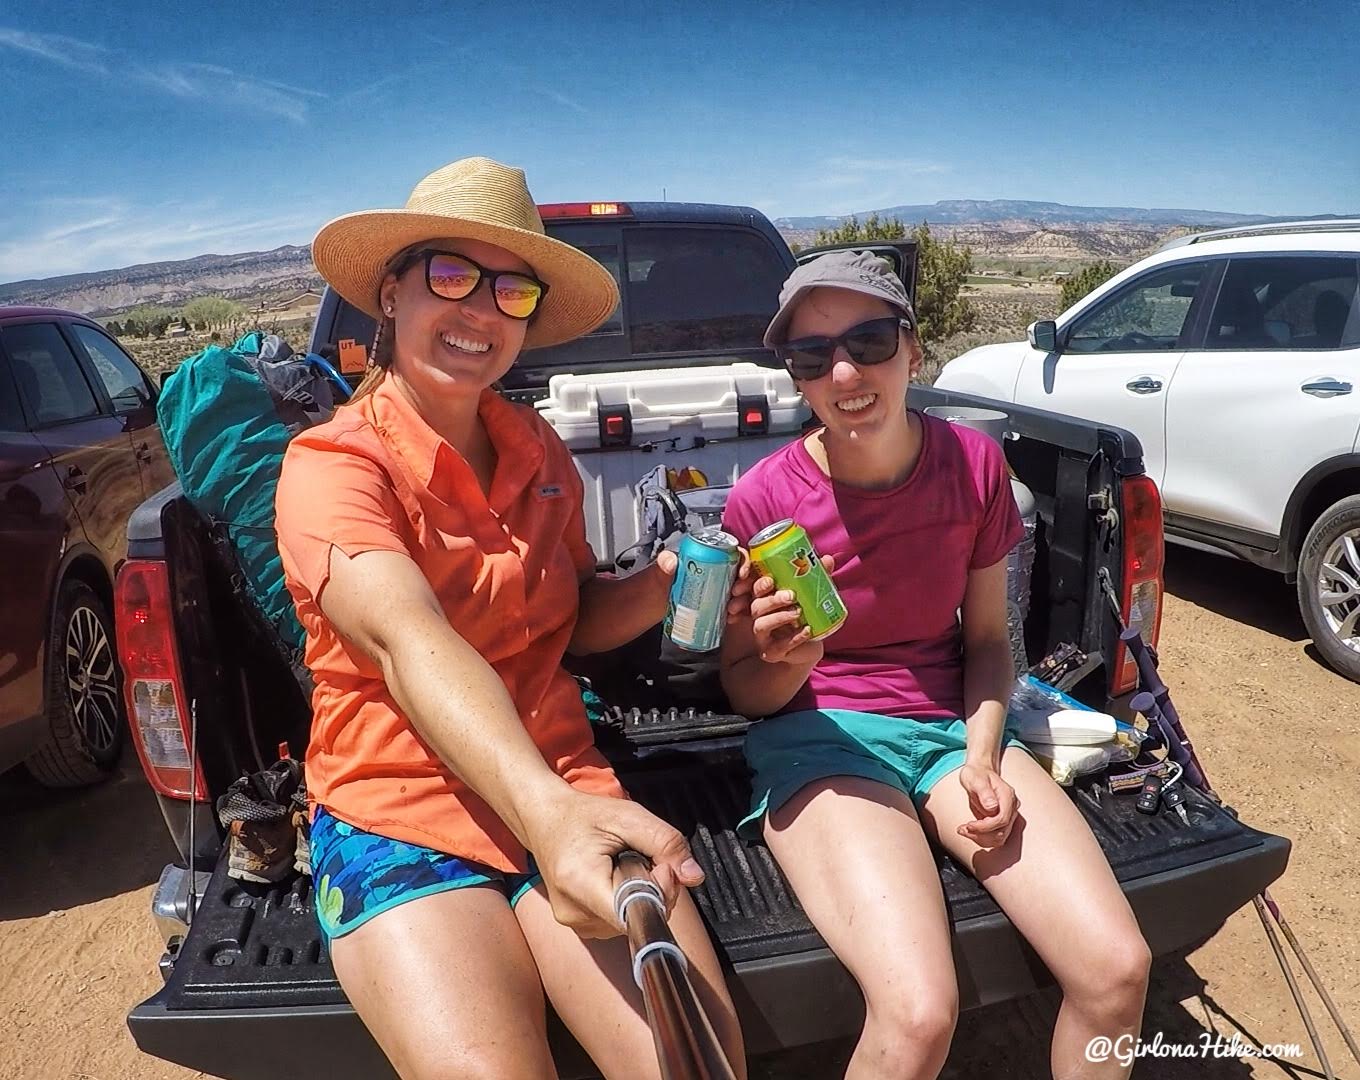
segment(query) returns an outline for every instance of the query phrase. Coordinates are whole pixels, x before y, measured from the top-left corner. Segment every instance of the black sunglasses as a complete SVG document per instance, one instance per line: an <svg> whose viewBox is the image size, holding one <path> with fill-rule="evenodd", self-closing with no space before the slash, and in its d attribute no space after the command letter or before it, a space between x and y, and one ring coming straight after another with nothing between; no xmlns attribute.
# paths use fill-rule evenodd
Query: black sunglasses
<svg viewBox="0 0 1360 1080"><path fill-rule="evenodd" d="M891 316L869 320L856 325L836 336L815 336L789 341L774 350L795 379L814 380L825 376L833 367L837 349L843 347L852 361L860 365L876 365L891 359L897 354L900 341L899 328L914 330L911 320L898 316Z"/></svg>
<svg viewBox="0 0 1360 1080"><path fill-rule="evenodd" d="M548 284L529 274L513 271L492 270L461 254L430 249L410 253L393 270L398 276L418 261L424 261L426 285L432 294L446 300L461 301L471 297L484 281L490 281L494 305L503 315L516 320L526 320L537 310L548 291Z"/></svg>

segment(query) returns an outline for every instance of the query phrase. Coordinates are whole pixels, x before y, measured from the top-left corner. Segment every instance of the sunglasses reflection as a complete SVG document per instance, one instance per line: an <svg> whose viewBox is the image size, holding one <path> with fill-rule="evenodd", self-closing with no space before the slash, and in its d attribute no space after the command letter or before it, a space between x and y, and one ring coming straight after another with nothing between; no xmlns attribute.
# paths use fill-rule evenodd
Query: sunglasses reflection
<svg viewBox="0 0 1360 1080"><path fill-rule="evenodd" d="M428 250L414 254L414 258L424 258L426 283L431 293L443 299L461 302L473 295L484 281L489 281L495 306L503 314L513 319L526 320L537 310L548 290L547 284L531 275L515 271L494 270L482 266L470 258L454 253Z"/></svg>

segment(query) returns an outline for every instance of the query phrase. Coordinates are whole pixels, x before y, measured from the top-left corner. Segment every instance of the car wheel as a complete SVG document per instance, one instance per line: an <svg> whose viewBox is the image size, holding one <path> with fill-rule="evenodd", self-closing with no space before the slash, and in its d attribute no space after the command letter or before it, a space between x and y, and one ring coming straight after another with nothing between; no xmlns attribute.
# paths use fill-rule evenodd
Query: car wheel
<svg viewBox="0 0 1360 1080"><path fill-rule="evenodd" d="M49 638L46 663L48 715L47 742L26 761L27 768L40 783L53 787L73 787L91 784L105 778L117 764L122 748L126 725L112 620L101 598L84 582L69 580L62 584Z"/></svg>
<svg viewBox="0 0 1360 1080"><path fill-rule="evenodd" d="M1360 496L1352 496L1330 506L1312 526L1301 550L1297 583L1300 608L1304 622L1317 650L1334 669L1351 680L1360 682Z"/></svg>

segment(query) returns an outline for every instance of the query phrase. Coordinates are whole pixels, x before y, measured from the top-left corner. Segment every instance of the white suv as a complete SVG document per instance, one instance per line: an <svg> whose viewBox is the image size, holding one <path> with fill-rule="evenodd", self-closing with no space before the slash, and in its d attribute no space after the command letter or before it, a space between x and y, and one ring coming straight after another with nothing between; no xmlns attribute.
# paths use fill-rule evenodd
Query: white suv
<svg viewBox="0 0 1360 1080"><path fill-rule="evenodd" d="M1142 442L1146 467L1163 494L1167 538L1212 547L1297 579L1300 610L1319 651L1338 671L1360 682L1360 393L1360 220L1282 223L1218 231L1178 239L1110 280L1054 320L1031 324L1027 341L983 346L950 361L935 382L937 386L1111 423L1132 431Z"/></svg>

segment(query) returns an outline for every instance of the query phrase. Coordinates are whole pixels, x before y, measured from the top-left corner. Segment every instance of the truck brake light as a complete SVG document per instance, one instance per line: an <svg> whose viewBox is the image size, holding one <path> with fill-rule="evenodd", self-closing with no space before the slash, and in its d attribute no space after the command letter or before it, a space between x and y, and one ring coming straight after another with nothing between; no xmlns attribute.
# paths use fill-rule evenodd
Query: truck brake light
<svg viewBox="0 0 1360 1080"><path fill-rule="evenodd" d="M587 218L605 216L632 217L631 207L627 203L617 202L573 202L569 203L541 204L538 209L542 219L563 218Z"/></svg>
<svg viewBox="0 0 1360 1080"><path fill-rule="evenodd" d="M196 790L199 801L208 801L200 764L191 755L191 720L172 628L172 612L167 568L162 561L130 560L120 569L115 586L115 620L119 657L124 670L127 711L133 740L145 773L153 789L165 796L188 800Z"/></svg>
<svg viewBox="0 0 1360 1080"><path fill-rule="evenodd" d="M1160 495L1153 480L1145 475L1125 478L1122 483L1122 509L1124 528L1124 556L1121 601L1122 616L1128 626L1139 629L1146 644L1155 647L1159 640L1164 584L1164 528ZM1120 644L1117 653L1111 694L1117 697L1134 690L1138 683L1137 665L1127 648Z"/></svg>

